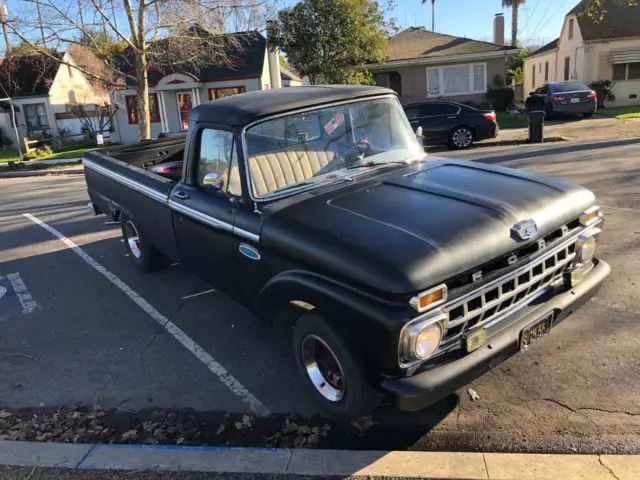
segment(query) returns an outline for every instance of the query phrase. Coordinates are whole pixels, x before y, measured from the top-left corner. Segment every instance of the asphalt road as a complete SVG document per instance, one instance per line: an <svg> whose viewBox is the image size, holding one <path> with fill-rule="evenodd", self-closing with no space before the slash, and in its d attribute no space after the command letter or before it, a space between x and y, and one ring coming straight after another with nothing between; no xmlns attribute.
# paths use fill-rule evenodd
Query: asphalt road
<svg viewBox="0 0 640 480"><path fill-rule="evenodd" d="M117 225L106 225L104 217L90 217L86 208L87 198L83 176L0 179L0 406L16 408L92 403L133 411L150 407L191 408L198 412L251 412L250 407L215 368L206 365L135 302L56 237L21 214L30 213L70 239L184 333L274 415L296 412L317 414L296 381L289 338L261 324L244 309L177 266L146 276L129 265ZM599 295L533 349L511 359L470 385L481 398L472 402L466 388L426 412L406 415L384 407L374 414L372 427L346 445L338 439L326 445L359 448L640 453L640 272L640 143L579 150L562 144L537 147L480 148L457 155L565 178L593 189L607 217L599 254L613 267L613 273Z"/></svg>

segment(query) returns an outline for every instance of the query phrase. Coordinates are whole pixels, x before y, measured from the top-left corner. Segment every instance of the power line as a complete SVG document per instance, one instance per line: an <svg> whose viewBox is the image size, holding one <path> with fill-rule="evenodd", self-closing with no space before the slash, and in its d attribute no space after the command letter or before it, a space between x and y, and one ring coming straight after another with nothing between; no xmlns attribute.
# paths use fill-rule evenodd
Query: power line
<svg viewBox="0 0 640 480"><path fill-rule="evenodd" d="M540 3L540 0L538 0L532 12L527 18L527 20L522 30L520 31L523 37L528 27L531 20L535 14Z"/></svg>
<svg viewBox="0 0 640 480"><path fill-rule="evenodd" d="M549 12L550 8L552 4L550 1L545 12L536 26L529 37L526 42L527 43L533 38L538 31L544 20ZM551 15L551 19L552 18L564 8L567 1L568 0L564 0L560 5L560 7Z"/></svg>

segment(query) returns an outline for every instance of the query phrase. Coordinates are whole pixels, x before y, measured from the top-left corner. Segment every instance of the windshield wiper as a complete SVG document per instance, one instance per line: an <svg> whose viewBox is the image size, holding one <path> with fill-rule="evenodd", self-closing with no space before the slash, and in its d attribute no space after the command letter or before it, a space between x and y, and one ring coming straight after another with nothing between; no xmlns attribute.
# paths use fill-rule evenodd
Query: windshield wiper
<svg viewBox="0 0 640 480"><path fill-rule="evenodd" d="M371 161L367 161L346 167L347 170L360 168L371 167L375 167L379 166L396 164L405 165L409 165L409 162L405 161L397 160L392 161L378 162Z"/></svg>

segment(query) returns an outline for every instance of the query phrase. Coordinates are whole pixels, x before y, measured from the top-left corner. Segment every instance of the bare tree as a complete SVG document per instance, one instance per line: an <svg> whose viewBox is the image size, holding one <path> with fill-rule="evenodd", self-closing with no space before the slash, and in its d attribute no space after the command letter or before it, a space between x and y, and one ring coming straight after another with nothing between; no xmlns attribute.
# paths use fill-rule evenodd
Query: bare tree
<svg viewBox="0 0 640 480"><path fill-rule="evenodd" d="M62 62L60 56L40 47L37 43L44 43L48 48L63 49L71 45L80 43L79 38L88 43L113 77L134 85L137 95L140 139L150 139L150 112L148 72L150 68L169 73L183 69L197 70L205 65L224 64L230 47L236 50L242 48L237 38L224 34L229 16L240 9L262 8L271 2L265 0L21 0L22 10L15 12L15 17L5 20L11 32L26 44L43 55L48 55ZM105 48L104 44L95 40L96 31L110 35L124 47L120 54L114 56L112 49ZM80 66L69 65L94 78L99 75ZM114 12L122 12L126 21L126 25L118 24Z"/></svg>

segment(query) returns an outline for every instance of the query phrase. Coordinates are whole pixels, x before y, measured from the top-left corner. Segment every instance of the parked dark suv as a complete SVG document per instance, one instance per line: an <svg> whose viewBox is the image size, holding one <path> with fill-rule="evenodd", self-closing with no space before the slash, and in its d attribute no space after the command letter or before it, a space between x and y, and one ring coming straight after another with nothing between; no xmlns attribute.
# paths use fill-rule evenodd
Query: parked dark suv
<svg viewBox="0 0 640 480"><path fill-rule="evenodd" d="M499 129L494 111L477 109L460 103L445 101L429 101L410 104L404 107L405 112L413 128L422 127L425 146L440 145L447 145L451 148L463 149L471 147L475 141L478 141L497 137Z"/></svg>
<svg viewBox="0 0 640 480"><path fill-rule="evenodd" d="M587 118L592 116L597 109L597 93L581 82L570 81L568 82L550 82L544 84L528 95L533 96L539 96L544 98L546 116L549 117L555 114L581 114Z"/></svg>

